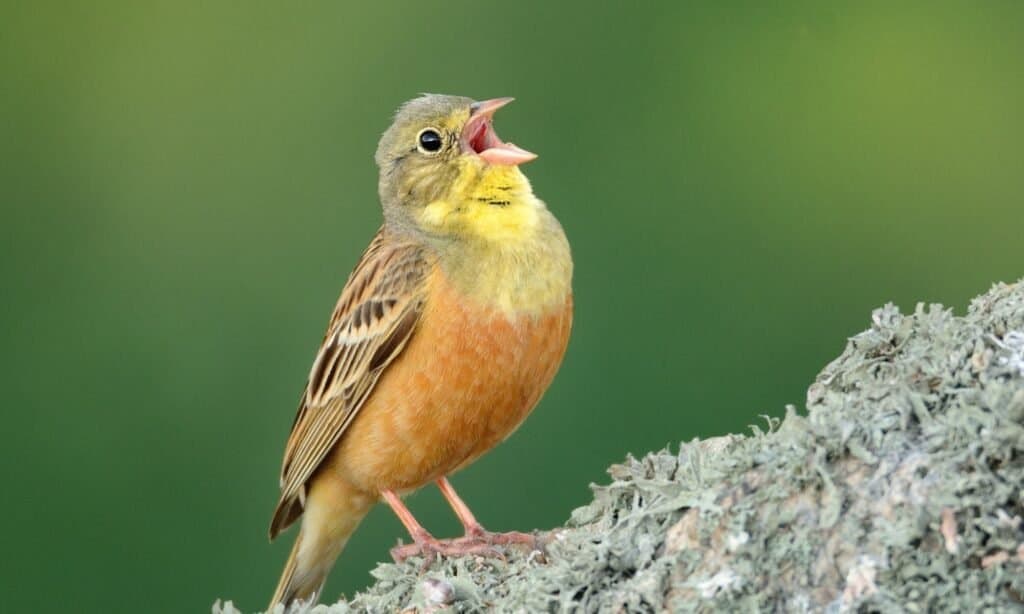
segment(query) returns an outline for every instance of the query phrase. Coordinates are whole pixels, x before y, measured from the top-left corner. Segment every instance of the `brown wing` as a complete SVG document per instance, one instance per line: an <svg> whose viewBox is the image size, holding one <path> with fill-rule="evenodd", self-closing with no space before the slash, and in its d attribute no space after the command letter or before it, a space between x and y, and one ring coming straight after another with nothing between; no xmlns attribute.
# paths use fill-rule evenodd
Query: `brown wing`
<svg viewBox="0 0 1024 614"><path fill-rule="evenodd" d="M343 289L311 371L285 451L280 480L281 495L270 526L271 540L301 515L307 481L342 435L357 413L383 371L402 350L416 328L424 303L427 260L422 247L386 238L382 229L371 243Z"/></svg>

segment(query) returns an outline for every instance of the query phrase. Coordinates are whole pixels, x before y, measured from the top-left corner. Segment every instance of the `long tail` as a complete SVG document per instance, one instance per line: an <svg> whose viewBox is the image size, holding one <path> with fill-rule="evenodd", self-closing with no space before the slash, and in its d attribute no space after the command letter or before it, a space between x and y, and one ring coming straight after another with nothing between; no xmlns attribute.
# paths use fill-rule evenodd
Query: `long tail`
<svg viewBox="0 0 1024 614"><path fill-rule="evenodd" d="M302 539L301 531L295 541L270 604L267 610L268 614L272 614L274 607L280 603L285 604L286 611L293 602L297 599L308 602L318 597L326 578L326 574L319 578L319 582L303 583L296 582L295 574L298 564L298 555Z"/></svg>
<svg viewBox="0 0 1024 614"><path fill-rule="evenodd" d="M297 603L315 604L329 572L350 537L375 502L373 498L354 492L345 485L324 476L312 482L306 501L301 527L267 611L272 613L277 604L284 604L286 613Z"/></svg>

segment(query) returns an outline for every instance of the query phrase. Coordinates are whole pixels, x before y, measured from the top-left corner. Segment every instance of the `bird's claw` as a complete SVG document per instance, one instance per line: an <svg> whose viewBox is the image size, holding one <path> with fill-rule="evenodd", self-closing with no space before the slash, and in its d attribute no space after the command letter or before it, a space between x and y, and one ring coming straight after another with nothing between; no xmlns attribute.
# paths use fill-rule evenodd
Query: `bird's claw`
<svg viewBox="0 0 1024 614"><path fill-rule="evenodd" d="M492 545L472 537L398 545L389 552L396 563L401 563L412 557L422 557L424 560L423 569L429 568L439 556L450 557L458 557L470 555L506 560L504 554Z"/></svg>
<svg viewBox="0 0 1024 614"><path fill-rule="evenodd" d="M418 556L423 558L425 566L429 567L438 556L440 542L434 540L429 541L419 541L409 544L399 544L391 549L390 553L395 563L403 563L407 558Z"/></svg>
<svg viewBox="0 0 1024 614"><path fill-rule="evenodd" d="M481 528L472 528L462 537L443 540L429 539L420 539L411 544L401 544L391 549L390 554L397 564L411 557L418 556L424 559L423 569L429 568L439 556L452 557L477 556L507 560L505 553L495 546L502 546L522 544L528 546L530 550L544 553L544 545L541 534L515 532L501 533L492 533Z"/></svg>

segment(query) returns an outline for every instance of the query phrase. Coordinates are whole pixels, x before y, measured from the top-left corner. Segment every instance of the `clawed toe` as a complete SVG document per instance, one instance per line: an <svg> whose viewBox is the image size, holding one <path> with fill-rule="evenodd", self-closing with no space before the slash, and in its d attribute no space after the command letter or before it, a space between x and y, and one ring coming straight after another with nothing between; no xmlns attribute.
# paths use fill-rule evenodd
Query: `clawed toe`
<svg viewBox="0 0 1024 614"><path fill-rule="evenodd" d="M470 555L501 559L503 561L507 560L504 553L494 547L494 543L476 536L464 536L464 537L452 539L445 542L448 551L447 556L461 556Z"/></svg>
<svg viewBox="0 0 1024 614"><path fill-rule="evenodd" d="M411 557L422 557L424 561L424 568L428 567L440 556L450 557L477 556L507 560L504 552L496 546L525 545L531 550L543 551L543 544L540 535L519 532L493 533L481 529L470 531L464 537L442 540L421 540L411 544L401 544L391 549L390 554L397 564Z"/></svg>
<svg viewBox="0 0 1024 614"><path fill-rule="evenodd" d="M417 543L410 544L400 544L392 548L389 552L396 563L401 563L410 557L419 556L423 557L429 563L433 561L437 554L436 549L427 544Z"/></svg>
<svg viewBox="0 0 1024 614"><path fill-rule="evenodd" d="M502 545L515 544L525 544L536 550L541 550L541 543L538 535L533 533L511 532L505 533L488 533L484 536L490 543Z"/></svg>
<svg viewBox="0 0 1024 614"><path fill-rule="evenodd" d="M525 545L531 550L543 551L545 544L544 534L538 533L525 533L516 531L501 533L493 533L484 529L480 526L475 526L468 529L465 539L474 539L480 542L492 545Z"/></svg>
<svg viewBox="0 0 1024 614"><path fill-rule="evenodd" d="M401 563L411 557L422 557L424 561L424 567L429 567L439 556L452 557L458 557L470 555L491 558L505 559L504 554L499 550L489 543L473 537L465 537L454 539L398 545L390 550L390 554L396 563Z"/></svg>

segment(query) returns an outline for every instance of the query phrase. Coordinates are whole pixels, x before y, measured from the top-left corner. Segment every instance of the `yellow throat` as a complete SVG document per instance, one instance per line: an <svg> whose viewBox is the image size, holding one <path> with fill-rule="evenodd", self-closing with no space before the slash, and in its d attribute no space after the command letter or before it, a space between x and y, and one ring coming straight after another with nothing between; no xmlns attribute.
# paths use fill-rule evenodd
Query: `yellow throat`
<svg viewBox="0 0 1024 614"><path fill-rule="evenodd" d="M436 243L441 267L454 285L469 298L505 312L507 316L540 315L563 304L571 290L572 263L569 245L560 224L533 192L528 180L516 166L480 165L469 159L459 171L445 198L431 202L419 212L417 224L428 236L444 238Z"/></svg>

